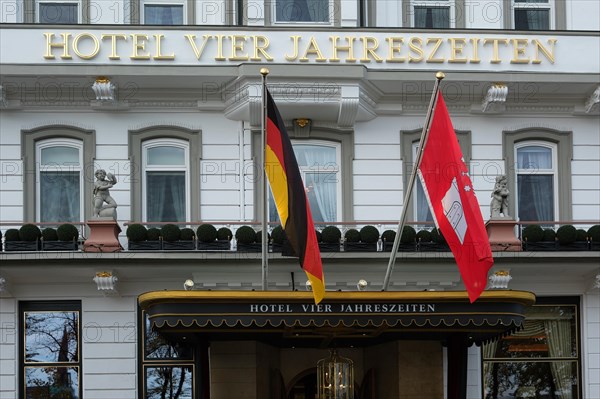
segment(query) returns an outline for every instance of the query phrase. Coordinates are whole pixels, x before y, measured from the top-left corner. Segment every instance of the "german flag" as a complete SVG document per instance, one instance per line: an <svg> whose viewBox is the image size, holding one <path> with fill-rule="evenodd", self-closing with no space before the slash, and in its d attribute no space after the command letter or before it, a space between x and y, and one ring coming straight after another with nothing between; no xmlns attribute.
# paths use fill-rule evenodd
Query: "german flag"
<svg viewBox="0 0 600 399"><path fill-rule="evenodd" d="M268 90L266 90L266 104L267 110L266 133L265 168L281 223L293 252L295 256L299 257L300 264L311 283L316 305L323 299L325 290L324 278L320 253L316 237L315 228L301 175L292 145L279 112Z"/></svg>

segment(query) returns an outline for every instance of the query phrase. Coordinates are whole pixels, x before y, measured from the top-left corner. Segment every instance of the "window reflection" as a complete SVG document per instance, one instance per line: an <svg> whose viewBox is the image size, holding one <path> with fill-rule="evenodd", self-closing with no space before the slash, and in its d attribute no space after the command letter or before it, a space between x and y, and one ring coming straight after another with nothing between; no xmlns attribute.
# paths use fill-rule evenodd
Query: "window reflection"
<svg viewBox="0 0 600 399"><path fill-rule="evenodd" d="M191 399L193 396L192 372L193 366L177 366L175 367L167 366L146 367L146 399Z"/></svg>
<svg viewBox="0 0 600 399"><path fill-rule="evenodd" d="M190 347L183 345L179 343L171 344L158 333L152 330L149 319L145 313L144 315L145 321L144 354L146 359L193 359L193 352Z"/></svg>
<svg viewBox="0 0 600 399"><path fill-rule="evenodd" d="M25 367L25 379L26 399L79 399L79 371L78 367Z"/></svg>
<svg viewBox="0 0 600 399"><path fill-rule="evenodd" d="M78 346L79 312L25 312L25 362L78 362Z"/></svg>

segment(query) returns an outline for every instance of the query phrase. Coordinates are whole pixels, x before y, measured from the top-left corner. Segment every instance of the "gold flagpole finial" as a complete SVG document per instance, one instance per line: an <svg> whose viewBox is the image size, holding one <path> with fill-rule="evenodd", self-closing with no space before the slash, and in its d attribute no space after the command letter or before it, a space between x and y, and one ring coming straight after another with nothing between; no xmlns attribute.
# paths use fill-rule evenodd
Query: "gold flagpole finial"
<svg viewBox="0 0 600 399"><path fill-rule="evenodd" d="M441 80L445 78L445 74L442 72L440 71L436 73L436 78L439 80Z"/></svg>
<svg viewBox="0 0 600 399"><path fill-rule="evenodd" d="M260 70L260 74L264 76L268 75L269 73L269 69L267 68L261 68Z"/></svg>

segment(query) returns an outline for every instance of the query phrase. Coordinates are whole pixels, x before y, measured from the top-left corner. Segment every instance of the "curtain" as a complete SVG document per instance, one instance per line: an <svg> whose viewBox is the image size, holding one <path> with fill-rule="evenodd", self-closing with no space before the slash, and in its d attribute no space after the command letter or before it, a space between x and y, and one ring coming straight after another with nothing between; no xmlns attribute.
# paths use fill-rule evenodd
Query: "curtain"
<svg viewBox="0 0 600 399"><path fill-rule="evenodd" d="M416 183L416 196L417 210L416 221L433 221L433 218L431 212L421 181L417 179Z"/></svg>
<svg viewBox="0 0 600 399"><path fill-rule="evenodd" d="M518 8L515 11L515 29L522 30L549 30L549 9L544 9Z"/></svg>
<svg viewBox="0 0 600 399"><path fill-rule="evenodd" d="M276 18L277 22L329 22L329 0L276 0Z"/></svg>
<svg viewBox="0 0 600 399"><path fill-rule="evenodd" d="M183 25L183 5L145 5L144 10L144 23L151 25Z"/></svg>
<svg viewBox="0 0 600 399"><path fill-rule="evenodd" d="M304 183L307 188L307 195L313 216L314 222L333 222L337 220L337 186L339 179L338 167L336 161L336 151L333 147L314 145L294 145L294 151L300 168L306 172L304 175Z"/></svg>
<svg viewBox="0 0 600 399"><path fill-rule="evenodd" d="M553 175L549 174L540 174L539 171L552 169L552 150L546 147L538 146L528 146L517 149L517 169L532 171L527 174L520 173L517 177L518 193L519 215L520 220L554 220L554 198Z"/></svg>
<svg viewBox="0 0 600 399"><path fill-rule="evenodd" d="M573 356L572 352L571 331L571 320L558 319L544 320L545 330L549 348L549 356L554 358L569 357ZM551 363L552 376L557 390L561 399L570 399L573 397L571 380L572 372L572 362L568 361L555 361Z"/></svg>
<svg viewBox="0 0 600 399"><path fill-rule="evenodd" d="M415 18L415 27L420 28L450 28L449 19L449 7L437 7L415 6L414 12Z"/></svg>
<svg viewBox="0 0 600 399"><path fill-rule="evenodd" d="M146 217L148 222L182 222L186 220L185 208L185 172L147 172L147 176L146 181L147 185L146 192Z"/></svg>
<svg viewBox="0 0 600 399"><path fill-rule="evenodd" d="M80 222L80 200L81 196L80 189L80 172L60 172L40 172L40 222Z"/></svg>

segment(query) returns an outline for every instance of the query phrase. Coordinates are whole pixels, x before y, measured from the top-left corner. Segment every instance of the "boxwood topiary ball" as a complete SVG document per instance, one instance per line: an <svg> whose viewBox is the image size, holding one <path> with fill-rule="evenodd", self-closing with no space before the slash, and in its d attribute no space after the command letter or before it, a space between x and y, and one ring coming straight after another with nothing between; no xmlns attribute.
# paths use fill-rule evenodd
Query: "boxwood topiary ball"
<svg viewBox="0 0 600 399"><path fill-rule="evenodd" d="M204 243L209 243L214 242L217 238L218 234L217 233L217 229L211 224L203 224L198 227L196 232L198 240Z"/></svg>
<svg viewBox="0 0 600 399"><path fill-rule="evenodd" d="M225 227L222 227L217 230L217 239L220 240L226 240L230 241L233 237L233 233L232 232L229 228Z"/></svg>
<svg viewBox="0 0 600 399"><path fill-rule="evenodd" d="M438 244L445 244L446 242L445 238L444 237L439 229L435 228L431 230L432 240L432 241Z"/></svg>
<svg viewBox="0 0 600 399"><path fill-rule="evenodd" d="M547 229L544 229L543 237L543 241L555 241L556 239L556 233L553 229L549 228L545 228Z"/></svg>
<svg viewBox="0 0 600 399"><path fill-rule="evenodd" d="M161 230L158 228L154 227L147 229L147 240L150 241L159 241L161 236Z"/></svg>
<svg viewBox="0 0 600 399"><path fill-rule="evenodd" d="M181 231L179 227L177 225L173 224L166 224L162 226L161 231L161 235L164 241L173 242L180 240L181 235Z"/></svg>
<svg viewBox="0 0 600 399"><path fill-rule="evenodd" d="M8 229L5 233L5 240L8 241L20 241L20 239L19 230L14 228L10 229Z"/></svg>
<svg viewBox="0 0 600 399"><path fill-rule="evenodd" d="M417 232L416 237L417 241L422 242L431 242L432 240L432 235L430 231L426 230L419 230L421 231Z"/></svg>
<svg viewBox="0 0 600 399"><path fill-rule="evenodd" d="M407 244L414 243L416 238L416 230L411 226L407 225L403 227L402 234L400 238L400 242L404 244Z"/></svg>
<svg viewBox="0 0 600 399"><path fill-rule="evenodd" d="M538 225L528 225L523 229L522 234L522 239L525 241L529 242L533 242L533 243L541 241L544 237L544 232L542 227Z"/></svg>
<svg viewBox="0 0 600 399"><path fill-rule="evenodd" d="M284 241L286 237L285 232L282 226L280 225L279 225L272 229L271 235L273 242L274 243L279 244L283 244Z"/></svg>
<svg viewBox="0 0 600 399"><path fill-rule="evenodd" d="M335 226L326 226L321 232L322 237L322 241L325 243L335 243L339 244L341 237L341 232L339 228Z"/></svg>
<svg viewBox="0 0 600 399"><path fill-rule="evenodd" d="M379 237L379 231L376 227L371 225L368 225L361 228L360 233L360 240L361 242L370 243L375 243L378 241Z"/></svg>
<svg viewBox="0 0 600 399"><path fill-rule="evenodd" d="M587 241L587 232L583 229L577 229L576 240L581 242L583 241Z"/></svg>
<svg viewBox="0 0 600 399"><path fill-rule="evenodd" d="M59 240L62 241L72 241L76 240L79 236L79 232L77 228L72 224L67 223L60 225L57 229L57 235Z"/></svg>
<svg viewBox="0 0 600 399"><path fill-rule="evenodd" d="M193 229L189 228L185 227L187 228L182 228L180 231L180 240L186 241L190 241L194 240L195 236L195 233Z"/></svg>
<svg viewBox="0 0 600 399"><path fill-rule="evenodd" d="M262 243L262 230L258 230L257 232L256 230L256 237L255 241L258 243ZM269 242L271 238L271 233L270 235L267 231L267 242Z"/></svg>
<svg viewBox="0 0 600 399"><path fill-rule="evenodd" d="M256 240L256 233L254 229L252 227L248 226L240 226L236 231L235 236L236 240L240 243L245 244L250 244L255 242Z"/></svg>
<svg viewBox="0 0 600 399"><path fill-rule="evenodd" d="M56 230L53 228L48 227L42 230L42 237L44 241L56 241L58 240L58 236Z"/></svg>
<svg viewBox="0 0 600 399"><path fill-rule="evenodd" d="M558 238L559 243L564 244L574 243L577 239L577 230L574 226L570 225L563 225L558 228L556 234L557 240Z"/></svg>
<svg viewBox="0 0 600 399"><path fill-rule="evenodd" d="M591 241L596 242L600 242L600 225L594 225L589 228L587 232L587 236Z"/></svg>
<svg viewBox="0 0 600 399"><path fill-rule="evenodd" d="M315 229L315 233L317 242L322 242L322 235L320 231L316 230Z"/></svg>
<svg viewBox="0 0 600 399"><path fill-rule="evenodd" d="M19 236L21 241L35 241L41 238L41 231L36 225L32 224L24 224L19 230Z"/></svg>
<svg viewBox="0 0 600 399"><path fill-rule="evenodd" d="M345 241L353 243L355 242L359 242L360 240L360 233L357 229L351 228L346 231L344 235Z"/></svg>
<svg viewBox="0 0 600 399"><path fill-rule="evenodd" d="M148 230L144 225L136 223L137 224L132 224L128 226L126 231L126 235L129 240L133 242L139 242L147 240L147 234Z"/></svg>
<svg viewBox="0 0 600 399"><path fill-rule="evenodd" d="M396 235L396 233L394 230L388 229L389 230L385 230L381 235L382 240L387 243L393 243L395 239Z"/></svg>

